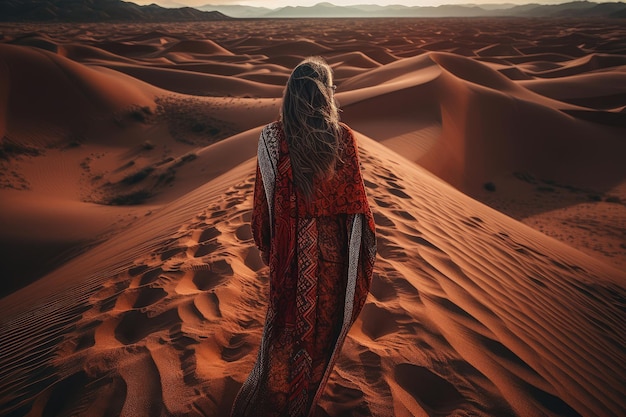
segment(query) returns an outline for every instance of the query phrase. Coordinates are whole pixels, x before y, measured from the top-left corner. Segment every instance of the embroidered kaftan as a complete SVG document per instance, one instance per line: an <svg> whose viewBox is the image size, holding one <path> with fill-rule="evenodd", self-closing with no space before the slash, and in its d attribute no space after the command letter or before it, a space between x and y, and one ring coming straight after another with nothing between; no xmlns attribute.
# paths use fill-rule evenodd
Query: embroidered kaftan
<svg viewBox="0 0 626 417"><path fill-rule="evenodd" d="M255 366L239 392L233 407L232 417L306 417L310 415L323 390L348 331L364 304L370 285L375 255L375 226L367 200L361 175L355 138L348 126L342 125L343 149L332 178L314 182L315 194L309 201L294 187L287 143L279 121L265 127L260 137L252 223L254 239L260 250L269 258L270 274L270 298L261 345Z"/></svg>

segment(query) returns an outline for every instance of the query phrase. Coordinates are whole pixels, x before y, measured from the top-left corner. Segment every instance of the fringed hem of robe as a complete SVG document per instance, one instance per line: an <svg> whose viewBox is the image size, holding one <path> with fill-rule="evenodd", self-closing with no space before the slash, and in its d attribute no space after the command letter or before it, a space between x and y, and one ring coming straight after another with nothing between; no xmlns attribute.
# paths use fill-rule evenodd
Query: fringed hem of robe
<svg viewBox="0 0 626 417"><path fill-rule="evenodd" d="M324 389L349 330L363 306L368 293L376 254L374 221L366 198L354 136L347 126L342 125L344 146L334 177L315 183L316 194L313 199L305 200L293 184L288 147L279 121L265 127L259 140L257 175L252 225L255 241L260 250L268 255L270 270L270 299L260 347L255 365L238 393L231 417L307 417L311 415ZM335 233L337 242L320 243L318 239L327 240ZM335 312L342 318L334 327L331 323ZM326 246L333 248L335 243L342 249L323 251Z"/></svg>

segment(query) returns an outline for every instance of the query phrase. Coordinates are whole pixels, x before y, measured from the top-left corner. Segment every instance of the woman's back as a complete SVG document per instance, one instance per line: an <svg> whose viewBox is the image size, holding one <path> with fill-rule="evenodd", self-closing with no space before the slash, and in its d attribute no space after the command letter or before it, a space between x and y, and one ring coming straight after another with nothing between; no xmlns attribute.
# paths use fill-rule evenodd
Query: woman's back
<svg viewBox="0 0 626 417"><path fill-rule="evenodd" d="M295 185L296 193L298 200L298 211L300 216L313 217L326 216L341 213L353 214L368 209L365 193L361 188L362 181L357 147L354 135L350 128L343 123L339 125L339 150L333 166L328 176L313 178L311 195L307 195ZM274 130L280 139L279 148L279 165L288 158L293 172L290 149L284 134L283 124L279 121L269 125L266 129ZM293 174L289 180L293 181Z"/></svg>
<svg viewBox="0 0 626 417"><path fill-rule="evenodd" d="M331 122L329 130L301 129L303 136L294 136L295 129L287 132L287 119L284 113L282 119L264 127L259 140L257 174L251 227L256 244L269 267L270 297L261 345L255 365L236 398L232 417L262 416L306 417L310 415L325 386L348 331L361 309L367 296L375 257L375 226L365 193L354 135L347 125ZM330 67L324 65L316 74L323 77L312 87L319 91L329 87ZM332 108L322 100L320 107ZM314 154L315 148L322 152L322 156ZM290 97L289 82L285 97ZM332 98L324 93L325 101Z"/></svg>

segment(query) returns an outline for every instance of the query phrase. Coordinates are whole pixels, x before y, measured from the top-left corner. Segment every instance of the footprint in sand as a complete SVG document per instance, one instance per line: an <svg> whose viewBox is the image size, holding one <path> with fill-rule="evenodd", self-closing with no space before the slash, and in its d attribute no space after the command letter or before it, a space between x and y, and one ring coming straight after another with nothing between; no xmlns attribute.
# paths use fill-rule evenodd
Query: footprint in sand
<svg viewBox="0 0 626 417"><path fill-rule="evenodd" d="M145 271L149 269L148 265L143 264L139 264L139 265L132 267L128 270L128 273L130 277L134 277L145 272Z"/></svg>
<svg viewBox="0 0 626 417"><path fill-rule="evenodd" d="M157 280L161 275L164 271L161 267L156 267L156 268L148 270L144 273L141 276L138 283L138 286L143 286L147 284L151 283Z"/></svg>
<svg viewBox="0 0 626 417"><path fill-rule="evenodd" d="M371 302L365 304L361 312L360 316L362 320L362 332L374 341L388 334L398 333L400 327L399 323L407 318L402 314L394 313L385 308Z"/></svg>
<svg viewBox="0 0 626 417"><path fill-rule="evenodd" d="M360 353L359 356L360 361L363 367L364 375L367 382L372 385L378 385L382 382L384 382L381 357L376 353L370 350L365 351ZM387 389L388 391L388 384Z"/></svg>
<svg viewBox="0 0 626 417"><path fill-rule="evenodd" d="M244 263L251 271L257 272L266 267L266 266L262 259L260 251L255 247L250 247L247 251L244 259Z"/></svg>
<svg viewBox="0 0 626 417"><path fill-rule="evenodd" d="M248 342L247 333L239 333L233 335L228 342L227 346L222 349L221 356L224 361L229 362L233 362L238 360L246 356L254 347Z"/></svg>
<svg viewBox="0 0 626 417"><path fill-rule="evenodd" d="M395 180L386 178L385 181L390 188L393 189L395 189L402 190L406 188L400 184Z"/></svg>
<svg viewBox="0 0 626 417"><path fill-rule="evenodd" d="M195 228L203 229L197 237L194 237L198 234L198 230L192 233L192 240L196 240L197 244L190 248L193 257L200 258L215 251L221 247L218 238L223 233L214 226L209 226L203 222L195 226Z"/></svg>
<svg viewBox="0 0 626 417"><path fill-rule="evenodd" d="M172 248L168 248L161 252L160 257L161 261L165 261L170 259L179 254L185 251L187 249L184 247L174 247Z"/></svg>
<svg viewBox="0 0 626 417"><path fill-rule="evenodd" d="M377 241L377 251L378 255L384 259L391 260L395 259L400 260L406 259L406 253L404 249L398 244L394 242L388 238L379 233L376 239Z"/></svg>
<svg viewBox="0 0 626 417"><path fill-rule="evenodd" d="M220 308L220 302L219 298L215 292L206 292L197 295L194 299L194 304L197 309L204 319L211 320L217 320L223 317Z"/></svg>
<svg viewBox="0 0 626 417"><path fill-rule="evenodd" d="M378 211L374 211L373 213L374 221L375 219L375 224L380 227L388 227L392 228L395 227L395 223L385 215Z"/></svg>
<svg viewBox="0 0 626 417"><path fill-rule="evenodd" d="M182 321L176 308L165 311L164 313L154 316L148 312L144 312L137 310L126 311L122 315L114 331L116 339L123 344L128 345L136 343L151 334L163 329L167 329Z"/></svg>
<svg viewBox="0 0 626 417"><path fill-rule="evenodd" d="M343 378L331 377L322 401L328 409L325 410L318 406L315 415L317 417L362 417L373 416L372 411L369 406L364 397L363 391L353 383Z"/></svg>
<svg viewBox="0 0 626 417"><path fill-rule="evenodd" d="M383 272L375 272L373 276L370 288L370 292L378 301L383 302L391 300L396 298L398 294L392 282L386 274L382 271Z"/></svg>
<svg viewBox="0 0 626 417"><path fill-rule="evenodd" d="M411 197L403 191L397 188L393 188L393 187L387 189L392 194L403 199L411 199Z"/></svg>
<svg viewBox="0 0 626 417"><path fill-rule="evenodd" d="M106 312L112 310L116 304L118 296L126 290L129 284L127 280L121 280L113 283L109 283L98 291L91 297L91 301L95 309L100 313Z"/></svg>
<svg viewBox="0 0 626 417"><path fill-rule="evenodd" d="M428 248L438 252L444 253L445 252L438 247L428 240L420 236L418 236L414 234L410 234L402 233L401 231L401 235L406 238L412 242L417 244Z"/></svg>
<svg viewBox="0 0 626 417"><path fill-rule="evenodd" d="M236 229L235 234L238 240L243 241L241 242L246 242L250 241L253 237L252 235L252 231L249 224L245 223L244 223Z"/></svg>
<svg viewBox="0 0 626 417"><path fill-rule="evenodd" d="M70 375L57 382L48 389L47 401L41 412L42 416L55 415L98 415L102 409L107 408L107 415L121 415L127 388L125 381L120 376L114 376L110 378L90 378L84 370Z"/></svg>
<svg viewBox="0 0 626 417"><path fill-rule="evenodd" d="M378 187L378 185L377 184L367 180L364 180L364 184L366 188L373 189L377 189Z"/></svg>
<svg viewBox="0 0 626 417"><path fill-rule="evenodd" d="M198 238L198 243L200 244L209 241L218 237L222 234L221 233L216 227L213 226L206 228L203 230Z"/></svg>
<svg viewBox="0 0 626 417"><path fill-rule="evenodd" d="M413 221L417 221L417 219L412 215L406 211L404 210L393 210L392 212L396 215L406 220Z"/></svg>
<svg viewBox="0 0 626 417"><path fill-rule="evenodd" d="M391 203L387 201L382 198L378 198L374 197L373 199L377 206L381 207L382 208L388 208L393 206L394 204Z"/></svg>
<svg viewBox="0 0 626 417"><path fill-rule="evenodd" d="M374 173L377 178L386 183L386 190L393 195L394 195L403 199L412 199L409 195L403 191L404 187L397 182L399 179L396 175L389 171L385 169L377 169ZM391 203L386 203L389 205Z"/></svg>
<svg viewBox="0 0 626 417"><path fill-rule="evenodd" d="M133 288L127 290L118 297L116 305L117 309L126 309L141 308L149 306L159 301L168 295L164 289L160 287L141 287L139 288Z"/></svg>
<svg viewBox="0 0 626 417"><path fill-rule="evenodd" d="M466 219L462 219L461 222L466 225L472 228L477 228L481 227L484 222L481 218L474 216L473 216Z"/></svg>
<svg viewBox="0 0 626 417"><path fill-rule="evenodd" d="M408 363L399 363L394 370L394 376L399 385L421 405L431 410L435 414L446 414L454 410L464 401L463 397L455 387L455 386L443 378L424 367Z"/></svg>
<svg viewBox="0 0 626 417"><path fill-rule="evenodd" d="M217 239L215 239L199 244L197 248L193 254L193 257L200 258L214 252L220 248L221 246Z"/></svg>
<svg viewBox="0 0 626 417"><path fill-rule="evenodd" d="M193 282L199 290L204 291L212 289L229 279L233 274L233 270L229 263L223 259L222 260L218 260L209 264L204 268L196 270L192 279Z"/></svg>

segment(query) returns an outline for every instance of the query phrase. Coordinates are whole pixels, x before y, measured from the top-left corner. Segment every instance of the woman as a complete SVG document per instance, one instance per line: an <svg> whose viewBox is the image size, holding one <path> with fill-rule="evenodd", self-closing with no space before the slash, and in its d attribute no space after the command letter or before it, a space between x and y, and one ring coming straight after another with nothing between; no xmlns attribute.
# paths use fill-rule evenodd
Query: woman
<svg viewBox="0 0 626 417"><path fill-rule="evenodd" d="M232 412L232 417L306 417L312 414L315 405L322 393L347 333L364 304L369 288L376 251L374 221L368 204L361 174L354 135L346 125L339 123L338 110L335 104L331 69L322 58L307 58L293 70L285 89L280 119L264 128L260 137L252 223L254 239L270 269L270 294L265 326L256 364L238 394Z"/></svg>

